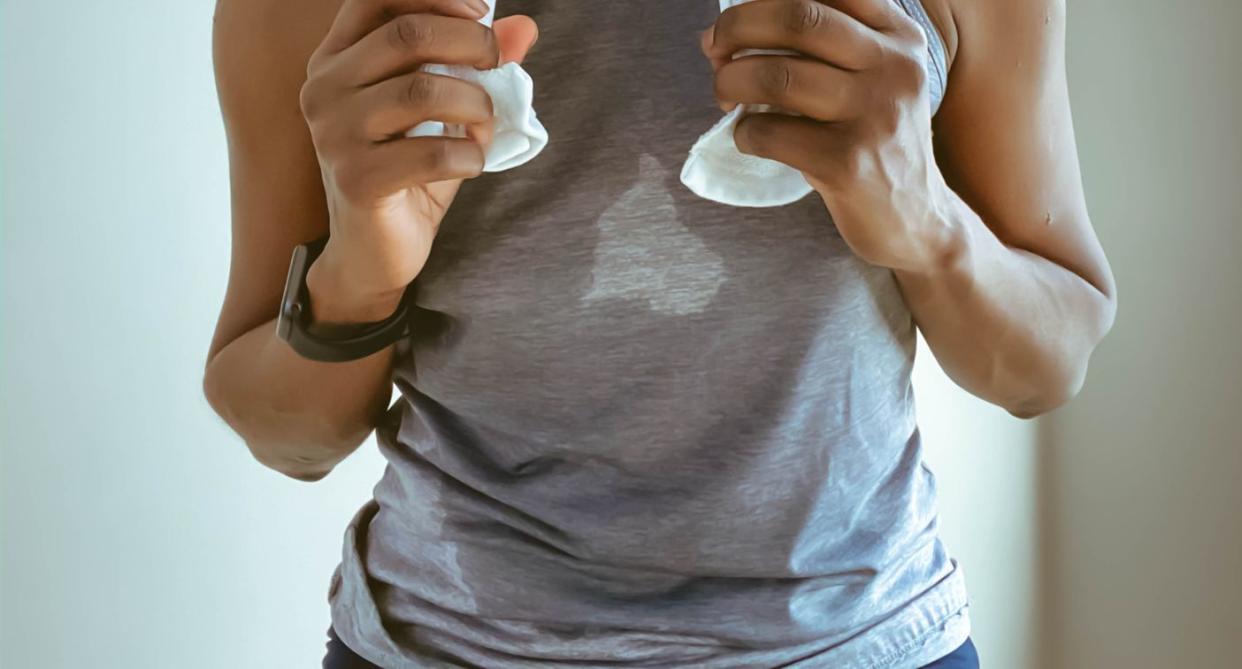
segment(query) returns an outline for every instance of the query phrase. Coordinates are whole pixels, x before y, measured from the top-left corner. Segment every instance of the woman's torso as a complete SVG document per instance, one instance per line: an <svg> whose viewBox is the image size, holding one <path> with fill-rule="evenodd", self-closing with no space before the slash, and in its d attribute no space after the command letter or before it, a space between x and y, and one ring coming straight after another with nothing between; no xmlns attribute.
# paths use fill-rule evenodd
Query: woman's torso
<svg viewBox="0 0 1242 669"><path fill-rule="evenodd" d="M528 13L540 23L541 41L524 65L536 82L536 108L552 139L542 155L522 168L467 181L444 221L417 285L418 325L393 374L402 396L377 434L389 468L347 533L343 561L332 582L333 623L347 644L381 666L459 666L775 666L806 658L801 666L880 666L959 645L966 637L963 573L937 538L935 479L924 465L909 379L914 352L915 327L890 272L859 261L837 234L818 195L779 209L738 209L698 199L679 183L678 173L690 144L720 116L696 34L719 14L712 1L577 3L506 0L497 15Z"/></svg>

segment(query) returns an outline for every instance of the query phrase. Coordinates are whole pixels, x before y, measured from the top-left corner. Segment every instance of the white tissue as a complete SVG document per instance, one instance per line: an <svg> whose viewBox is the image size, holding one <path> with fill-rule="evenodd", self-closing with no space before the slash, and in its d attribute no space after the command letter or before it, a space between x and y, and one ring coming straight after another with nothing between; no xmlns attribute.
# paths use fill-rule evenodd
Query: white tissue
<svg viewBox="0 0 1242 669"><path fill-rule="evenodd" d="M738 105L698 139L691 149L681 172L681 181L698 196L724 204L742 207L769 207L790 204L808 195L813 189L800 171L783 163L740 152L734 140L734 131L740 119L747 113L770 111L768 105ZM784 51L764 50L746 50L734 55L739 58L760 53L789 53ZM721 11L740 4L752 0L720 0Z"/></svg>
<svg viewBox="0 0 1242 669"><path fill-rule="evenodd" d="M539 154L548 143L548 133L538 119L533 107L533 81L527 72L517 62L508 62L495 69L479 70L469 66L432 64L425 65L420 69L430 73L450 76L481 85L491 97L494 111L494 137L485 154L484 172L499 172L517 167L529 161ZM427 121L416 126L405 133L406 137L427 136L466 137L465 128L459 124L447 124L437 121ZM496 0L488 0L489 13L478 22L490 27L493 21Z"/></svg>

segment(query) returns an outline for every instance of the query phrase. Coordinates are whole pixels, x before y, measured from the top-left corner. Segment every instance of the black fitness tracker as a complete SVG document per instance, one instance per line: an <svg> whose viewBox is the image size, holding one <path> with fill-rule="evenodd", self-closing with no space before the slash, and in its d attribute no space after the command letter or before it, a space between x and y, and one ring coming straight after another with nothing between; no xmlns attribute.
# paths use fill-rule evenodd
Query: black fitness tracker
<svg viewBox="0 0 1242 669"><path fill-rule="evenodd" d="M320 362L345 362L367 357L401 340L410 334L410 298L413 284L407 288L395 312L384 320L372 323L343 326L332 326L328 335L322 328L315 332L308 321L311 315L306 279L310 265L322 252L328 239L326 235L318 239L296 247L292 256L277 321L277 335L303 357Z"/></svg>

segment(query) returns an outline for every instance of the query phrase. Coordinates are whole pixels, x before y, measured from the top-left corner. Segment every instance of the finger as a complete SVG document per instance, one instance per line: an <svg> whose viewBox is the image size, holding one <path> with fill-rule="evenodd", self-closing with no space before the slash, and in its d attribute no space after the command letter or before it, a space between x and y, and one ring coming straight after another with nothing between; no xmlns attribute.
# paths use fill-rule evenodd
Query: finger
<svg viewBox="0 0 1242 669"><path fill-rule="evenodd" d="M862 23L878 31L887 32L900 23L906 16L892 0L818 0L824 4L828 5L841 12L853 17Z"/></svg>
<svg viewBox="0 0 1242 669"><path fill-rule="evenodd" d="M362 87L411 70L425 63L468 65L479 69L490 69L497 66L499 59L499 46L493 30L474 21L429 14L405 14L397 17L374 30L357 43L340 53L327 74L333 79Z"/></svg>
<svg viewBox="0 0 1242 669"><path fill-rule="evenodd" d="M488 147L494 138L495 134L495 119L493 117L484 122L473 124L469 124L465 126L466 136L474 141L482 147Z"/></svg>
<svg viewBox="0 0 1242 669"><path fill-rule="evenodd" d="M402 14L432 13L474 20L482 19L489 10L485 0L345 0L321 44L320 49L329 54L343 51L377 28Z"/></svg>
<svg viewBox="0 0 1242 669"><path fill-rule="evenodd" d="M484 165L484 154L481 146L471 139L446 137L415 137L396 139L376 145L360 154L346 172L350 175L350 183L338 186L351 197L363 201L378 199L407 188L412 188L438 181L471 178L479 175Z"/></svg>
<svg viewBox="0 0 1242 669"><path fill-rule="evenodd" d="M699 33L700 48L702 52L709 60L714 72L730 60L730 56L715 55L711 48L714 37L715 23Z"/></svg>
<svg viewBox="0 0 1242 669"><path fill-rule="evenodd" d="M500 49L500 63L513 62L522 63L529 51L538 39L538 26L530 17L523 15L513 15L496 20L493 29Z"/></svg>
<svg viewBox="0 0 1242 669"><path fill-rule="evenodd" d="M821 171L825 162L825 153L840 150L842 133L838 128L806 118L777 113L750 113L739 120L734 132L735 143L741 152L781 162L812 176Z"/></svg>
<svg viewBox="0 0 1242 669"><path fill-rule="evenodd" d="M768 104L821 121L840 121L855 117L860 109L859 74L836 68L818 61L798 57L761 55L740 58L722 66L715 77L715 94L718 100L728 103L757 104Z"/></svg>
<svg viewBox="0 0 1242 669"><path fill-rule="evenodd" d="M707 43L705 54L715 59L732 57L737 52L748 49L790 49L845 69L862 70L878 61L882 53L882 46L875 31L847 14L814 0L765 0L731 7L721 14Z"/></svg>
<svg viewBox="0 0 1242 669"><path fill-rule="evenodd" d="M366 88L357 95L351 105L360 118L354 125L360 129L362 138L371 141L386 141L425 121L438 121L446 123L469 125L485 123L493 117L493 106L490 96L482 86L453 77L418 71L392 78Z"/></svg>

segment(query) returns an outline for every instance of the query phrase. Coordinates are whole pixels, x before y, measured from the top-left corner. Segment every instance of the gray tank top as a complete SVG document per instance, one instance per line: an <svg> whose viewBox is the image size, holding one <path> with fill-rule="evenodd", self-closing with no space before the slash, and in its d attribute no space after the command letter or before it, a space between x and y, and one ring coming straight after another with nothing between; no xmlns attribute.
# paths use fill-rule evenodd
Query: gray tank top
<svg viewBox="0 0 1242 669"><path fill-rule="evenodd" d="M735 208L696 198L678 180L688 148L722 114L713 102L710 66L698 50L697 34L719 15L714 0L589 2L505 0L500 14L526 13L539 21L542 38L525 65L537 84L536 108L552 139L542 155L520 168L467 181L445 220L417 285L418 325L393 370L401 396L376 434L388 468L345 532L343 558L328 588L334 628L348 647L381 667L524 667L878 668L922 666L959 646L970 631L963 571L938 538L936 481L923 461L910 384L916 329L891 272L859 261L839 236L817 194L771 210ZM917 0L900 3L929 31L931 95L938 106L945 82L944 49Z"/></svg>

